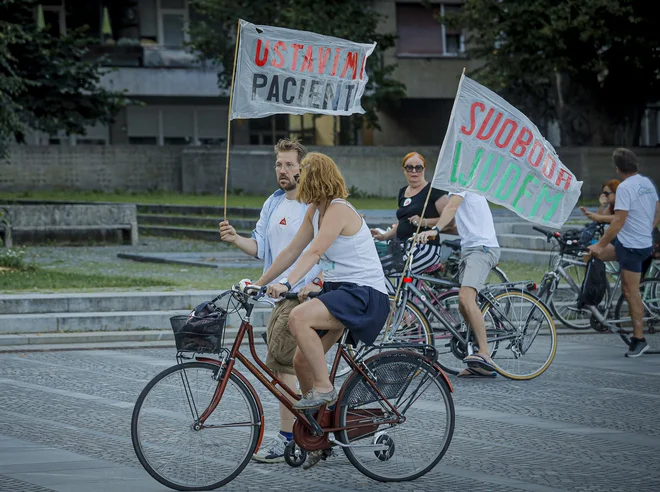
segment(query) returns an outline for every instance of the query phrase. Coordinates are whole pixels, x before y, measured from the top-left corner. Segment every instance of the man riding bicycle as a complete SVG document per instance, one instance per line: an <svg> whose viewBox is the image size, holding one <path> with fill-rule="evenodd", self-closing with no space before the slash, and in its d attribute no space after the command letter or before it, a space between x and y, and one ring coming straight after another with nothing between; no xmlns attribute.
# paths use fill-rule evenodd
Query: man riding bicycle
<svg viewBox="0 0 660 492"><path fill-rule="evenodd" d="M640 281L643 264L652 253L653 241L652 233L660 221L660 204L655 186L648 178L639 174L636 156L632 151L620 147L613 152L613 161L622 183L618 186L613 219L610 226L597 243L588 247L593 256L604 261L618 261L621 269L622 291L628 303L633 324L633 335L629 349L626 353L625 357L639 357L649 348L643 334L643 323L644 307L640 292ZM610 244L614 239L614 245Z"/></svg>
<svg viewBox="0 0 660 492"><path fill-rule="evenodd" d="M296 200L298 177L300 173L300 163L307 154L306 148L297 140L281 139L275 147L276 161L275 170L280 188L266 200L260 214L260 218L250 238L245 238L238 235L227 220L220 223L221 239L234 245L247 254L264 260L264 272L268 270L277 256L288 247L302 224L308 205ZM293 359L297 346L295 339L288 329L288 321L291 311L299 304L299 300L286 300L280 298L270 317L267 329L268 350L266 364L288 387L295 387L296 381ZM281 430L277 437L252 457L257 461L268 463L284 462L284 447L292 438L294 416L284 405L280 405ZM315 267L296 284L296 289L304 293L321 290L322 285L320 267ZM291 267L273 281L277 282L286 277L293 267Z"/></svg>
<svg viewBox="0 0 660 492"><path fill-rule="evenodd" d="M449 193L449 201L435 227L429 231L422 232L418 237L421 242L425 243L449 225L454 218L461 241L461 258L459 266L460 283L459 300L459 309L463 318L471 325L478 347L478 352L467 356L462 360L469 366L458 375L464 377L492 377L496 375L488 349L486 329L484 319L476 300L477 294L484 286L491 269L497 265L500 257L500 250L496 235L493 219L487 200L482 196L471 192Z"/></svg>

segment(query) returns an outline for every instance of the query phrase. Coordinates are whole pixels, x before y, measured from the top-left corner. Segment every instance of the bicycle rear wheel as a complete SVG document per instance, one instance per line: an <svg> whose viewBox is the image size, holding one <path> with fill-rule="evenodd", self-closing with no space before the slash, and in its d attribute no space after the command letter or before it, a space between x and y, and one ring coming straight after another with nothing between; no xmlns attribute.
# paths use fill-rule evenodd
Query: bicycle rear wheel
<svg viewBox="0 0 660 492"><path fill-rule="evenodd" d="M648 278L642 280L640 284L640 292L644 306L644 335L651 350L654 352L660 351L660 279L656 278ZM628 333L620 333L620 335L625 342L629 345L633 327L630 315L628 303L623 294L619 298L615 311L615 316L616 320L621 320L615 324Z"/></svg>
<svg viewBox="0 0 660 492"><path fill-rule="evenodd" d="M388 324L382 329L373 345L378 346L382 346L385 351L387 348L387 344L399 343L414 343L430 345L434 344L433 332L427 319L418 307L410 301L407 301L404 306L403 303L388 319ZM365 349L361 343L356 347L348 345L347 352L354 360L359 360ZM351 367L344 363L340 363L341 365L337 372L337 378L347 374L351 371ZM395 304L394 299L394 295L389 295L390 305L394 308Z"/></svg>
<svg viewBox="0 0 660 492"><path fill-rule="evenodd" d="M366 363L379 389L406 419L402 424L378 424L391 415L391 411L362 375L355 373L345 382L340 403L340 427L350 427L338 433L338 437L343 443L357 446L342 448L347 457L360 472L373 479L384 482L413 480L427 473L437 464L447 451L453 435L455 418L452 396L443 375L421 357L402 351L393 351L377 355ZM365 427L352 427L359 423L370 424Z"/></svg>
<svg viewBox="0 0 660 492"><path fill-rule="evenodd" d="M429 317L434 333L434 342L438 357L438 362L445 372L456 375L466 367L462 360L469 354L467 344L456 336L441 323L435 320L435 316L431 313ZM458 290L446 292L435 299L436 308L450 326L465 338L467 333L467 325L459 311ZM488 343L490 353L496 353L498 346L497 342ZM476 347L476 342L472 331L469 341Z"/></svg>
<svg viewBox="0 0 660 492"><path fill-rule="evenodd" d="M260 417L253 395L241 380L234 374L229 375L225 391L220 402L201 429L197 428L198 419L210 404L219 383L216 377L220 369L217 365L199 362L192 362L173 366L160 373L149 382L140 395L134 408L131 425L131 435L134 448L139 461L152 477L166 486L178 490L211 490L226 484L237 476L248 463L257 445L260 434Z"/></svg>
<svg viewBox="0 0 660 492"><path fill-rule="evenodd" d="M535 378L547 370L555 356L557 345L557 337L555 325L547 308L539 299L525 291L508 291L497 295L482 306L489 345L497 342L497 351L491 355L496 371L507 378L518 380L526 380Z"/></svg>

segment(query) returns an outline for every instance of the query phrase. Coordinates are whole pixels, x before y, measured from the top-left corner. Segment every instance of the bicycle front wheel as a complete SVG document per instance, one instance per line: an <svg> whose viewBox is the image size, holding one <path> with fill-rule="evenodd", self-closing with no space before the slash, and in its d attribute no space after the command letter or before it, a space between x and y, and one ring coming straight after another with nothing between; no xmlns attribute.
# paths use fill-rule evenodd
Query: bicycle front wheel
<svg viewBox="0 0 660 492"><path fill-rule="evenodd" d="M660 279L656 278L648 278L642 280L640 284L640 293L644 307L643 323L644 327L644 335L651 350L656 351L660 350ZM632 333L633 326L628 303L623 293L618 300L615 312L615 317L617 321L616 326L628 333L620 333L620 335L626 343L630 343L629 337Z"/></svg>
<svg viewBox="0 0 660 492"><path fill-rule="evenodd" d="M404 481L413 480L427 473L437 464L447 451L453 435L455 418L452 396L442 374L421 357L402 351L390 351L376 356L367 362L368 372L379 389L393 406L405 417L405 422L398 424L378 424L394 414L361 374L355 373L345 382L340 403L340 427L348 427L337 435L343 443L353 446L342 448L347 457L360 472L373 479L384 482Z"/></svg>
<svg viewBox="0 0 660 492"><path fill-rule="evenodd" d="M539 299L524 291L508 291L497 295L482 306L489 345L497 343L497 351L491 356L497 372L510 379L521 380L533 379L547 370L556 354L557 342L556 328L548 309Z"/></svg>
<svg viewBox="0 0 660 492"><path fill-rule="evenodd" d="M256 447L260 434L260 418L254 398L243 382L235 374L230 374L222 399L203 425L199 427L199 418L210 405L219 383L217 377L220 367L211 363L191 362L171 367L162 372L149 382L140 395L134 408L131 425L131 435L134 448L139 461L151 476L164 485L176 490L211 490L224 485L236 477L248 463Z"/></svg>
<svg viewBox="0 0 660 492"><path fill-rule="evenodd" d="M579 307L580 294L572 290L568 284L564 281L559 283L550 301L550 308L556 319L562 323L566 327L579 330L586 330L591 328L591 311L583 307ZM565 267L566 272L575 282L580 287L583 283L586 271L586 267L571 264ZM603 301L604 306L607 301L607 292Z"/></svg>

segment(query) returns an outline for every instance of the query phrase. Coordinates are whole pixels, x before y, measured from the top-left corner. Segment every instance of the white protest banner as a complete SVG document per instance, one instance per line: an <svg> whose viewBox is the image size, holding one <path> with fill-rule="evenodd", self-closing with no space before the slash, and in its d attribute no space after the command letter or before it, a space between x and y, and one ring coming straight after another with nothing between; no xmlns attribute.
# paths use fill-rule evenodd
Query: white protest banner
<svg viewBox="0 0 660 492"><path fill-rule="evenodd" d="M377 44L363 44L304 31L251 24L241 19L235 81L233 85L233 97L230 118L258 118L280 113L299 114L311 113L334 115L346 115L365 112L360 103L368 78L365 68L367 59Z"/></svg>
<svg viewBox="0 0 660 492"><path fill-rule="evenodd" d="M453 191L470 191L484 196L491 202L502 205L529 221L555 228L561 227L569 216L580 196L582 184L560 160L551 144L545 140L535 125L522 113L492 91L463 75L460 81L447 132L441 149L432 183L432 187Z"/></svg>

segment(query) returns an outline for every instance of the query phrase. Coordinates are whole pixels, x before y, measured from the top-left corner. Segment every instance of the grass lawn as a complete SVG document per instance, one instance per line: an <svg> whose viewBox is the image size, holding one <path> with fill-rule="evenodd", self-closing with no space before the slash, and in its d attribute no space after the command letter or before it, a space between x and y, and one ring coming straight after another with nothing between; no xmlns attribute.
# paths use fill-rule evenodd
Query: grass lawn
<svg viewBox="0 0 660 492"><path fill-rule="evenodd" d="M172 282L159 279L140 277L118 276L94 274L90 275L80 273L34 268L24 270L6 270L0 271L0 291L23 291L60 290L64 289L71 290L87 290L93 288L134 288L160 286L173 286Z"/></svg>
<svg viewBox="0 0 660 492"><path fill-rule="evenodd" d="M547 270L547 265L534 265L508 261L506 262L500 262L499 266L507 275L510 281L530 280L539 283L543 277L544 274Z"/></svg>
<svg viewBox="0 0 660 492"><path fill-rule="evenodd" d="M70 191L35 191L31 192L0 192L0 201L18 199L75 201L122 202L152 204L185 205L212 206L222 207L224 200L223 195L191 195L175 193L113 193ZM359 209L396 209L396 198L352 198L351 202ZM228 195L228 207L248 207L261 208L267 197L251 195Z"/></svg>
<svg viewBox="0 0 660 492"><path fill-rule="evenodd" d="M225 290L242 278L257 278L262 274L262 269L217 269L194 267L184 267L176 265L133 264L133 274L120 274L84 273L87 269L31 267L25 270L0 270L0 293L35 292L85 292L111 290L128 291L159 290L167 291L178 290ZM156 271L149 273L150 268Z"/></svg>

